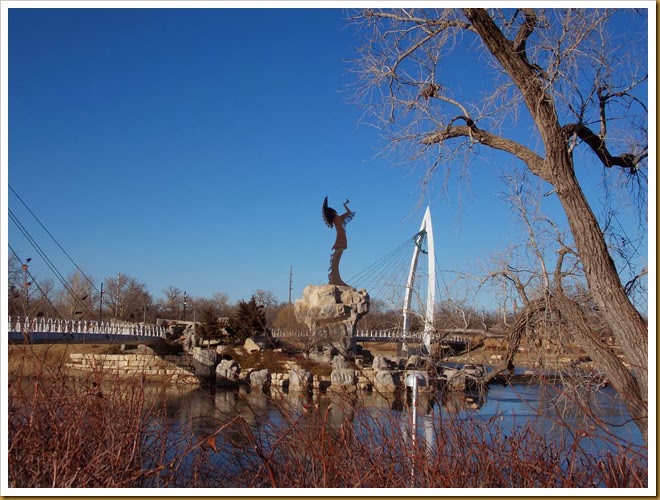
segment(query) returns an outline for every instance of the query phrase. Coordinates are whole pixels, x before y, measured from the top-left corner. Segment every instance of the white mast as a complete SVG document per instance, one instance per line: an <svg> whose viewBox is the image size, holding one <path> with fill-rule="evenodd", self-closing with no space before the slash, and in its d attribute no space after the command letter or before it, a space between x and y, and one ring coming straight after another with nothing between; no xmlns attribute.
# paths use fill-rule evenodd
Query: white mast
<svg viewBox="0 0 660 500"><path fill-rule="evenodd" d="M406 337L410 330L410 309L413 289L419 255L424 239L427 239L428 267L428 275L427 294L424 331L423 336L423 342L426 349L430 354L431 333L434 329L435 285L436 278L435 273L435 266L434 243L430 207L427 207L419 232L415 236L416 243L412 258L407 282L403 308L403 325L404 337Z"/></svg>

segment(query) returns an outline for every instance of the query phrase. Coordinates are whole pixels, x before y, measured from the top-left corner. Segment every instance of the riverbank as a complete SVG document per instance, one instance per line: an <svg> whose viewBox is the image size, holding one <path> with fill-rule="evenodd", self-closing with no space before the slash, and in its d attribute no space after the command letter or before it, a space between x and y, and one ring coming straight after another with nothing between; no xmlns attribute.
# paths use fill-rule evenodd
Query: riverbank
<svg viewBox="0 0 660 500"><path fill-rule="evenodd" d="M76 368L76 363L70 363L72 359L82 360L88 355L95 357L101 356L114 357L123 353L121 346L114 344L59 344L13 344L9 346L9 375L27 377L63 371L72 377L81 376L89 372ZM238 361L243 370L256 370L267 369L274 373L287 373L292 365L299 366L309 370L317 377L329 376L331 371L330 363L315 363L309 360L302 354L285 349L267 350L249 353L239 346L229 348L229 355ZM519 372L531 375L542 367L544 371L564 372L577 370L583 373L596 373L592 362L587 357L578 354L572 355L545 353L541 360L537 352L533 355L523 349L518 353L515 362ZM470 351L444 357L441 362L449 364L479 364L489 368L500 365L504 354L503 350L481 345ZM361 346L373 356L397 357L398 343L366 342ZM168 380L169 376L164 372L160 375L155 370L148 379L156 382Z"/></svg>

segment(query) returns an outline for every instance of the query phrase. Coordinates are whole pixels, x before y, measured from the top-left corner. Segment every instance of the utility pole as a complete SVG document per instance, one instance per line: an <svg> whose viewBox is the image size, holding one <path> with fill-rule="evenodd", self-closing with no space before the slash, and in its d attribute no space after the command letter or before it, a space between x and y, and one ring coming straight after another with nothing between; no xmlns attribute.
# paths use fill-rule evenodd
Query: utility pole
<svg viewBox="0 0 660 500"><path fill-rule="evenodd" d="M187 295L186 291L184 291L183 298L183 319L185 322L186 314L186 308L187 304L186 299L187 299Z"/></svg>
<svg viewBox="0 0 660 500"><path fill-rule="evenodd" d="M290 306L292 299L292 266L290 266L289 283L289 287L288 302Z"/></svg>
<svg viewBox="0 0 660 500"><path fill-rule="evenodd" d="M114 315L116 320L118 317L118 307L119 303L120 283L120 274L118 271L117 275L116 284L115 306L115 313Z"/></svg>
<svg viewBox="0 0 660 500"><path fill-rule="evenodd" d="M100 296L99 311L99 327L102 320L102 314L103 296L104 292L103 287L103 282L101 282Z"/></svg>

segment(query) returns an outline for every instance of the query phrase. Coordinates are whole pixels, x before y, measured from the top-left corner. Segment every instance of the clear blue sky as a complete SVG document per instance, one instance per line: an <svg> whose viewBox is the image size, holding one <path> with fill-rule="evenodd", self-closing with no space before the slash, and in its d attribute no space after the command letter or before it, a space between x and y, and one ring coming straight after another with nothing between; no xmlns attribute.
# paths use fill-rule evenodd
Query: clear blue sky
<svg viewBox="0 0 660 500"><path fill-rule="evenodd" d="M352 78L347 61L355 57L356 33L346 26L344 10L306 9L13 9L9 12L9 151L8 182L82 269L98 281L123 272L146 284L157 299L163 289L173 285L196 297L224 291L232 300L247 299L257 289L271 290L281 302L288 298L289 267L293 265L293 298L299 297L305 285L325 283L334 232L322 223L320 208L325 195L338 210L347 196L358 216L348 225L349 247L342 259L342 276L347 280L412 236L418 229L425 207L417 208L422 164L415 170L396 168L376 155L383 145L376 130L358 124L361 111L346 101ZM473 272L479 263L514 240L517 224L496 195L503 189L498 168L475 168L469 184L453 188L448 199L438 199L439 187L430 195L440 268ZM10 191L7 203L61 271L66 274L76 270ZM8 240L22 258L37 256L10 222ZM53 276L35 257L31 269L41 278Z"/></svg>

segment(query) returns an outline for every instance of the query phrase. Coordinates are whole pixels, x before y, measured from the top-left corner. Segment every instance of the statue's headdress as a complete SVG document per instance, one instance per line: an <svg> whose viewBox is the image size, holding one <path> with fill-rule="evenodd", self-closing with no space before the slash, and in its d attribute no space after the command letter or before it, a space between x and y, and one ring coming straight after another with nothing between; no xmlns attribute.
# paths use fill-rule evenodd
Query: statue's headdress
<svg viewBox="0 0 660 500"><path fill-rule="evenodd" d="M326 195L323 203L322 212L323 219L325 223L328 227L333 227L334 216L335 217L337 213L334 209L328 206L328 199Z"/></svg>

